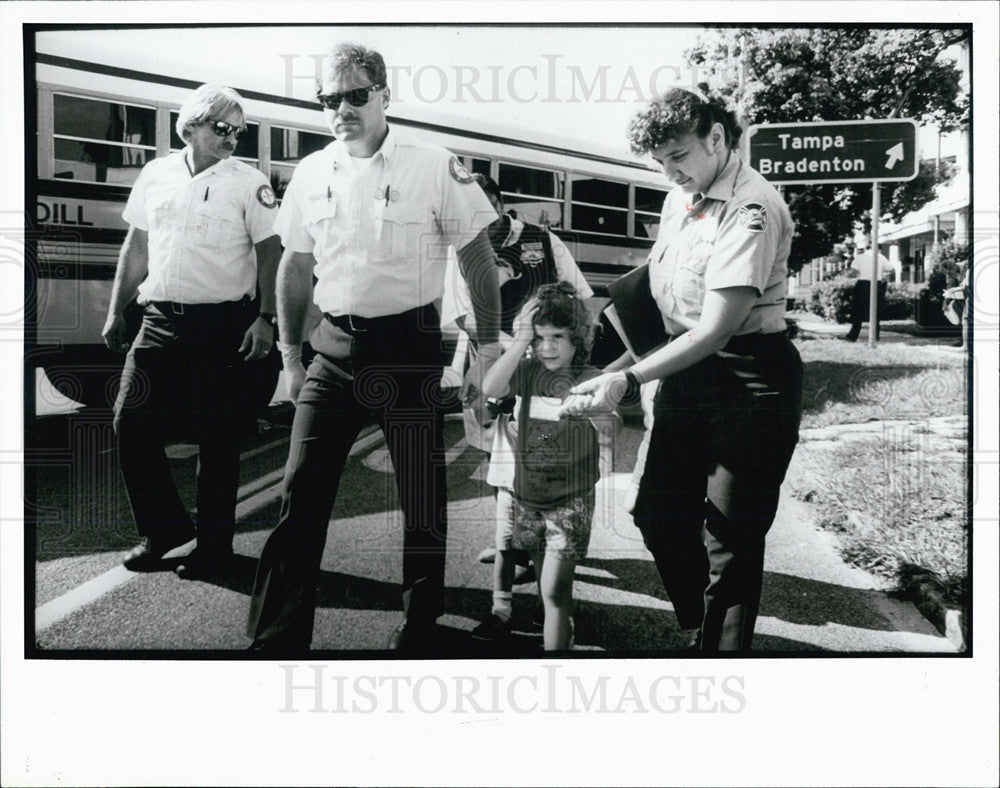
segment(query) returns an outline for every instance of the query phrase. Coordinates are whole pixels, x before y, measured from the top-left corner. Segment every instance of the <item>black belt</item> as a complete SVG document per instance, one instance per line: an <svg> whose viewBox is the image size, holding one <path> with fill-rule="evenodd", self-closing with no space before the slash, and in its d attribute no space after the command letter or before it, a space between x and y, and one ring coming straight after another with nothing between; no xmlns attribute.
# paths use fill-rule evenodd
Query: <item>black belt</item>
<svg viewBox="0 0 1000 788"><path fill-rule="evenodd" d="M163 314L179 317L204 315L222 311L246 307L250 305L252 300L248 295L237 301L233 301L209 303L200 303L192 304L168 301L151 301L146 305L153 306Z"/></svg>
<svg viewBox="0 0 1000 788"><path fill-rule="evenodd" d="M437 313L432 303L400 313L368 318L355 315L332 315L324 312L324 318L335 326L352 335L358 335L368 333L380 333L401 328L432 325L434 323L424 323L421 318L422 314L427 310L434 310L434 315L431 319L436 319Z"/></svg>

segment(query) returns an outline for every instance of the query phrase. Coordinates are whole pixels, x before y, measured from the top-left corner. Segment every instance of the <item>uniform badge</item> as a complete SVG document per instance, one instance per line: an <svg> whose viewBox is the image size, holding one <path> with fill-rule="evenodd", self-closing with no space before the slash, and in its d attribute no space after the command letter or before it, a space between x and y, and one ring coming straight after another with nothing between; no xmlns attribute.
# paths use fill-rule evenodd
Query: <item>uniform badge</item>
<svg viewBox="0 0 1000 788"><path fill-rule="evenodd" d="M449 169L451 177L458 182L462 184L469 184L474 182L473 177L459 160L456 156L452 156L449 163Z"/></svg>
<svg viewBox="0 0 1000 788"><path fill-rule="evenodd" d="M536 266L540 264L544 261L544 253L542 244L539 242L530 242L522 245L522 249L520 257L522 264L530 266Z"/></svg>
<svg viewBox="0 0 1000 788"><path fill-rule="evenodd" d="M760 204L751 203L740 207L737 214L737 219L740 226L751 232L765 232L767 224L766 209Z"/></svg>
<svg viewBox="0 0 1000 788"><path fill-rule="evenodd" d="M266 208L274 208L276 205L276 197L272 188L267 185L261 185L258 189L256 193L257 200Z"/></svg>

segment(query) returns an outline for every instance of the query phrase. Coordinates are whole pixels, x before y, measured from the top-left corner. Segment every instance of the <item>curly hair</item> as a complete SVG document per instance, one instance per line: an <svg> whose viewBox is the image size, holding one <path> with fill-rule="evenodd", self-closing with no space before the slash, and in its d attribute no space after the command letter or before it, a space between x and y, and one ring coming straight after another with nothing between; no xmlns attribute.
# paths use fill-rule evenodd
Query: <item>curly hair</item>
<svg viewBox="0 0 1000 788"><path fill-rule="evenodd" d="M723 125L727 147L736 149L743 130L737 121L735 114L716 100L711 100L701 93L683 88L672 88L663 95L653 100L630 121L627 131L627 138L634 153L645 154L661 146L669 140L674 140L691 132L701 139L706 138L715 122Z"/></svg>
<svg viewBox="0 0 1000 788"><path fill-rule="evenodd" d="M357 44L345 42L335 46L323 61L323 74L324 78L332 81L338 77L354 73L364 74L375 85L385 86L387 82L387 74L385 62L380 53Z"/></svg>
<svg viewBox="0 0 1000 788"><path fill-rule="evenodd" d="M576 348L572 363L573 368L583 367L589 360L596 336L597 322L578 295L572 284L562 281L557 283L542 285L535 294L539 307L532 321L534 326L545 325L571 330L571 339Z"/></svg>

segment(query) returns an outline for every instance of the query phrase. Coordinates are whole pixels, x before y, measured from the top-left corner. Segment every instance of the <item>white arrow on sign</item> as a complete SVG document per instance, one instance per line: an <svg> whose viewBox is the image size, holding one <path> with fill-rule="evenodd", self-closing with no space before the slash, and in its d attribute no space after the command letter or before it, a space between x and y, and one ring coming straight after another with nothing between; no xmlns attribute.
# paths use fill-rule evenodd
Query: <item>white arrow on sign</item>
<svg viewBox="0 0 1000 788"><path fill-rule="evenodd" d="M886 164L886 169L892 169L896 163L904 158L904 146L902 142L900 142L885 152L888 157Z"/></svg>

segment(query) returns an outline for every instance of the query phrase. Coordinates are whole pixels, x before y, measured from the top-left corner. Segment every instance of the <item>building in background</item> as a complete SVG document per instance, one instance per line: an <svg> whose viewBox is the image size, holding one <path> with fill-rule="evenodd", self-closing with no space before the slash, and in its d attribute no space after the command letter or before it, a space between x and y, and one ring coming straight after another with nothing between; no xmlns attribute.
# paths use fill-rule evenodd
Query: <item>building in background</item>
<svg viewBox="0 0 1000 788"><path fill-rule="evenodd" d="M943 135L932 128L921 129L922 159L936 161L938 166L953 165L956 171L953 181L937 188L937 198L918 211L907 215L898 223L887 222L882 225L879 241L880 251L887 256L897 272L897 280L912 282L924 282L929 274L925 262L934 245L950 240L966 244L969 240L970 208L970 134L968 129ZM945 55L954 59L962 72L961 90L969 92L969 42L965 41L947 50Z"/></svg>

